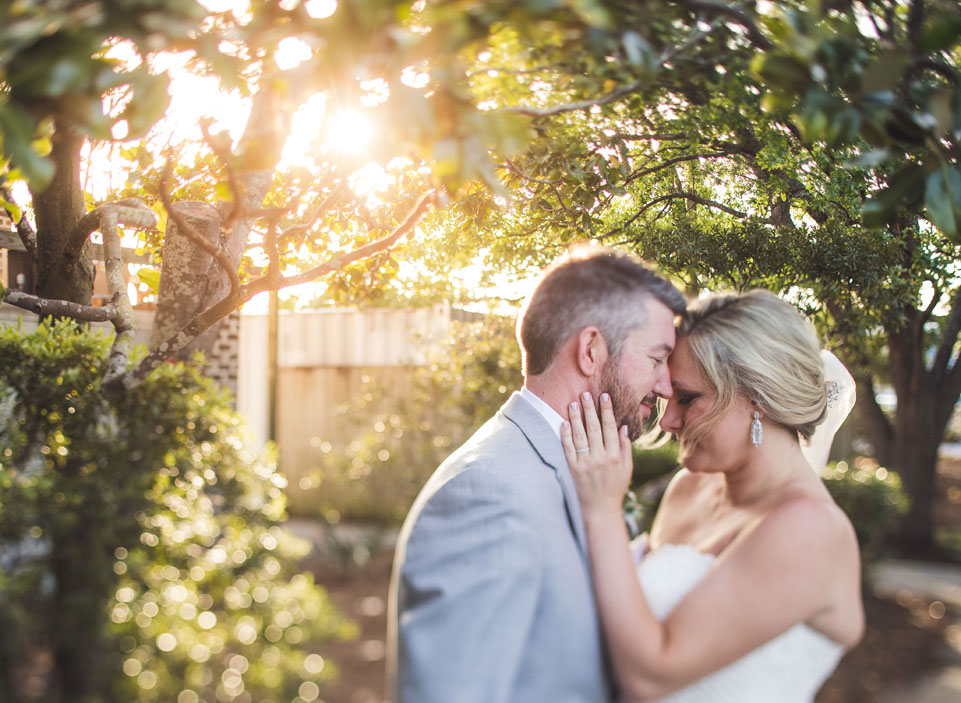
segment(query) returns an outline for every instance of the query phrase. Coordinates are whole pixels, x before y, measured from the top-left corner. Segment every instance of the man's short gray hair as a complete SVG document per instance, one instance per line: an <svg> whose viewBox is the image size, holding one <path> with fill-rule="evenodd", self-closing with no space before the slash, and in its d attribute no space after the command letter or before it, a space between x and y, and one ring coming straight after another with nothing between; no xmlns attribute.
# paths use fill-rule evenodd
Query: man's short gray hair
<svg viewBox="0 0 961 703"><path fill-rule="evenodd" d="M590 247L573 251L546 270L525 304L517 323L517 337L524 354L524 376L541 374L551 365L565 342L573 335L588 326L596 326L604 337L612 357L618 359L629 333L645 323L643 301L652 298L662 303L677 315L682 315L687 307L684 297L673 285L636 257L599 247Z"/></svg>

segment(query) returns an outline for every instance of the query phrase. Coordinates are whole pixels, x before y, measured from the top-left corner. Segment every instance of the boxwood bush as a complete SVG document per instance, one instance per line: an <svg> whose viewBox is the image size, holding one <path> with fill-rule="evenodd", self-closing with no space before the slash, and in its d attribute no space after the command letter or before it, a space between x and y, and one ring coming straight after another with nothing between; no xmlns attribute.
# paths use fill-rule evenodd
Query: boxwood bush
<svg viewBox="0 0 961 703"><path fill-rule="evenodd" d="M144 384L109 400L99 387L110 339L65 321L44 324L28 335L13 327L0 330L0 701L161 701L165 703L293 701L315 701L334 672L318 648L327 640L351 636L353 630L298 564L308 545L283 531L285 483L270 455L253 452L227 393L186 365L169 363L156 371Z"/></svg>

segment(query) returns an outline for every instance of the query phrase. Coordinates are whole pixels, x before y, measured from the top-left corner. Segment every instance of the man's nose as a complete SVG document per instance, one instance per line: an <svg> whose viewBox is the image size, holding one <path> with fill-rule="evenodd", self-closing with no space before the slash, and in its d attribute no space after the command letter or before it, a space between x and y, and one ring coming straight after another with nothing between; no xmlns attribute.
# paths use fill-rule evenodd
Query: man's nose
<svg viewBox="0 0 961 703"><path fill-rule="evenodd" d="M658 396L669 400L673 395L673 388L671 382L670 373L667 364L664 364L662 372L658 374L653 390Z"/></svg>

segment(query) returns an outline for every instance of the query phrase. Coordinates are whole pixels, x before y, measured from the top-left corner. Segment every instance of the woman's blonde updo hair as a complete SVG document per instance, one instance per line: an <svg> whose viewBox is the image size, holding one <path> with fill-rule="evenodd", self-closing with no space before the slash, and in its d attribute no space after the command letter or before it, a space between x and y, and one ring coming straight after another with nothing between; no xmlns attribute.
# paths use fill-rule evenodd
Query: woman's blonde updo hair
<svg viewBox="0 0 961 703"><path fill-rule="evenodd" d="M741 294L719 294L697 301L691 306L679 329L679 337L686 339L701 375L717 392L717 402L694 426L685 428L685 444L694 444L722 420L732 408L739 395L754 403L767 419L795 431L806 441L824 418L827 404L826 382L817 336L813 328L793 306L766 290L757 289Z"/></svg>

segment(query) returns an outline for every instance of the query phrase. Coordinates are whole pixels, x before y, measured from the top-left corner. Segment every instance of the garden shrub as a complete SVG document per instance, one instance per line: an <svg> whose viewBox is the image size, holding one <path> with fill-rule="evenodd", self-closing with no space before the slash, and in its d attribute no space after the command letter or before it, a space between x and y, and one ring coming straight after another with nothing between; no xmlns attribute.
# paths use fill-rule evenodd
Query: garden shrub
<svg viewBox="0 0 961 703"><path fill-rule="evenodd" d="M111 340L65 321L43 324L32 334L0 327L0 574L0 700L84 701L243 702L316 700L335 670L315 650L326 640L351 636L353 630L298 564L308 545L283 531L285 483L270 455L253 453L227 393L187 365L167 363L134 389L108 400L99 385ZM55 662L44 680L42 661Z"/></svg>
<svg viewBox="0 0 961 703"><path fill-rule="evenodd" d="M824 481L835 500L852 522L860 544L863 564L868 566L884 556L886 546L895 534L900 519L907 511L910 500L902 488L900 476L896 473L878 465L876 461L867 457L856 457L851 463L840 461L826 468L823 474Z"/></svg>

